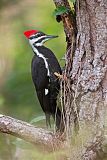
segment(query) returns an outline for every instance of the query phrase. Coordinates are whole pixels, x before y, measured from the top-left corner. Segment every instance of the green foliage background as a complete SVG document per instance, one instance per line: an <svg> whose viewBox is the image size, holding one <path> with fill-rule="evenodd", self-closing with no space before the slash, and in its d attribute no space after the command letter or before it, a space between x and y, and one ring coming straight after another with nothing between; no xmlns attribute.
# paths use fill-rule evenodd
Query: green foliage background
<svg viewBox="0 0 107 160"><path fill-rule="evenodd" d="M52 14L55 8L53 1L47 0L43 2L42 0L1 0L0 3L0 114L5 114L26 121L31 121L35 117L43 115L43 113L39 105L35 92L31 77L31 61L33 53L27 40L23 34L24 31L30 29L35 29L40 30L48 34L59 35L59 38L47 42L46 45L48 47L54 52L61 64L62 62L60 60L64 54L65 48L65 41L62 24L57 23L54 16ZM14 147L10 142L14 140L11 136L7 136L7 140L9 140L9 147L7 144L5 147L6 140L4 135L0 134L0 160L8 160L12 156L8 153L7 155L7 150ZM36 125L40 126L45 127L45 123L37 123ZM12 149L12 153L13 151L15 149Z"/></svg>

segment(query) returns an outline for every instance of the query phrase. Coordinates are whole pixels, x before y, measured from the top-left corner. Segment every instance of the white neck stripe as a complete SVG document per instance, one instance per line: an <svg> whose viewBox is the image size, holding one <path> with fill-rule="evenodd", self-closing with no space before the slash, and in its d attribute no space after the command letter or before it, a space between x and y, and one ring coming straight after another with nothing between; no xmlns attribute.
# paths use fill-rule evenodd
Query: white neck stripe
<svg viewBox="0 0 107 160"><path fill-rule="evenodd" d="M37 56L42 58L44 60L45 66L47 70L47 76L50 76L50 73L48 63L46 59L43 54L39 53L37 49L32 45L31 45L33 49L33 50L37 55Z"/></svg>

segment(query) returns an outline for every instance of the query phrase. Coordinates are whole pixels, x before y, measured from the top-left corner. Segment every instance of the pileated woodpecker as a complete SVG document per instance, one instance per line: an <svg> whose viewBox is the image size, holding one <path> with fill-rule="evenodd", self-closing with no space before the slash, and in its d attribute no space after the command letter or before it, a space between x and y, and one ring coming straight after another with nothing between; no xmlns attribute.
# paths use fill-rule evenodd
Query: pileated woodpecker
<svg viewBox="0 0 107 160"><path fill-rule="evenodd" d="M32 77L35 87L40 104L46 116L46 123L50 125L50 116L52 116L55 121L57 129L61 129L61 112L59 108L57 106L57 96L59 92L60 86L59 80L55 75L54 73L56 72L60 74L61 74L61 68L54 54L51 50L47 48L43 45L47 40L58 37L59 36L56 36L48 35L42 32L35 30L28 30L30 31L25 31L24 34L27 37L32 48L34 53L34 58L33 56L31 67Z"/></svg>

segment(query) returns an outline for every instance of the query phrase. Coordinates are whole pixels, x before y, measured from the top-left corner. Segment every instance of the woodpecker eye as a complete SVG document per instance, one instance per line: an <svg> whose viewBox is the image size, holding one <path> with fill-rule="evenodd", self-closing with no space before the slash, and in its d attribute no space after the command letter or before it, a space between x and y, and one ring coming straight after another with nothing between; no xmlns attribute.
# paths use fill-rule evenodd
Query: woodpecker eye
<svg viewBox="0 0 107 160"><path fill-rule="evenodd" d="M39 36L44 36L45 34L43 32L39 32Z"/></svg>
<svg viewBox="0 0 107 160"><path fill-rule="evenodd" d="M39 37L40 35L40 33L38 33L34 36Z"/></svg>

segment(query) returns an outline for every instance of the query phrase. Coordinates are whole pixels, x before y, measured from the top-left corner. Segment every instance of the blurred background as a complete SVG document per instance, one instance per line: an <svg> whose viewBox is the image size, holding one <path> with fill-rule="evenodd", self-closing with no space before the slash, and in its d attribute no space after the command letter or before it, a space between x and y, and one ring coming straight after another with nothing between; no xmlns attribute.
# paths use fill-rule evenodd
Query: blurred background
<svg viewBox="0 0 107 160"><path fill-rule="evenodd" d="M60 60L63 56L65 52L65 39L63 31L63 27L61 23L57 23L54 16L53 17L53 12L55 8L54 4L52 0L44 0L46 1L40 0L0 0L0 114L8 115L13 117L19 119L29 122L36 118L35 123L36 121L36 126L46 127L44 121L42 124L43 113L37 99L31 77L31 62L33 54L32 50L27 40L23 34L24 31L30 29L36 29L44 32L45 33L55 35L59 35L59 38L47 42L46 45L48 47L54 52L58 59L61 65L64 63ZM0 160L10 160L15 159L16 151L15 138L0 133ZM27 156L26 160L30 158ZM40 160L40 157L36 159Z"/></svg>

